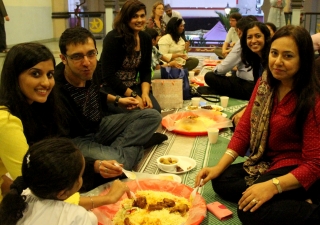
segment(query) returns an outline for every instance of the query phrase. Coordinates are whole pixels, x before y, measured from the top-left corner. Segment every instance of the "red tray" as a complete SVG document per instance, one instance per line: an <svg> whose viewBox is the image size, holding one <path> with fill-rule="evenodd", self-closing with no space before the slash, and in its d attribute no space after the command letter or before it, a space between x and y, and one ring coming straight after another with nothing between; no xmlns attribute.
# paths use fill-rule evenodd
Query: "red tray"
<svg viewBox="0 0 320 225"><path fill-rule="evenodd" d="M172 124L169 124L180 119L188 116L195 115L205 116L216 121L226 120L226 118L224 118L221 116L213 113L213 112L206 110L199 112L192 111L180 112L172 114L170 114L163 118L161 123L162 125L163 126L168 129ZM183 130L179 130L175 129L171 131L180 134L182 134L188 136L203 136L207 135L207 131L205 129L204 131L190 132ZM170 119L166 118L169 117Z"/></svg>

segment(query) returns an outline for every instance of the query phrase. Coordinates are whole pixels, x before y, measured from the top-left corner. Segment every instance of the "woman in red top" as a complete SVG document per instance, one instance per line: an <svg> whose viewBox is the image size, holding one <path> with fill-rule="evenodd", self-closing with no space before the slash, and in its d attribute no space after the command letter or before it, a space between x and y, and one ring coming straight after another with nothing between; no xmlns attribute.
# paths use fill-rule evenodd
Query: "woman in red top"
<svg viewBox="0 0 320 225"><path fill-rule="evenodd" d="M245 225L278 224L320 224L320 184L319 180L320 174L320 85L314 70L314 57L312 41L308 32L303 27L285 26L276 32L272 39L268 59L268 68L257 83L247 108L237 127L225 153L215 167L202 169L197 176L196 185L200 184L200 178L204 179L203 184L212 179L213 190L224 199L238 203L238 217ZM231 165L238 156L243 156L250 146L250 156L242 163Z"/></svg>

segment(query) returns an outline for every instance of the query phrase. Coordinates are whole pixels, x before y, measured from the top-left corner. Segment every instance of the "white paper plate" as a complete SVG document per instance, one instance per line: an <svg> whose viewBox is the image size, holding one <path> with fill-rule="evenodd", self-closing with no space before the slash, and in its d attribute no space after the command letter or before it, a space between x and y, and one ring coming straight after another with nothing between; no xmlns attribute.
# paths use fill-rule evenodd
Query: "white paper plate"
<svg viewBox="0 0 320 225"><path fill-rule="evenodd" d="M163 174L158 174L159 178L159 179L164 180L171 180L176 182L181 183L182 180L181 177L178 176L178 175L166 173L161 173Z"/></svg>
<svg viewBox="0 0 320 225"><path fill-rule="evenodd" d="M183 170L184 168L184 171L178 172L167 171L162 169L160 170L162 170L169 173L176 174L181 174L189 171L196 167L196 161L193 159L189 157L183 156L178 156L179 158L179 165Z"/></svg>

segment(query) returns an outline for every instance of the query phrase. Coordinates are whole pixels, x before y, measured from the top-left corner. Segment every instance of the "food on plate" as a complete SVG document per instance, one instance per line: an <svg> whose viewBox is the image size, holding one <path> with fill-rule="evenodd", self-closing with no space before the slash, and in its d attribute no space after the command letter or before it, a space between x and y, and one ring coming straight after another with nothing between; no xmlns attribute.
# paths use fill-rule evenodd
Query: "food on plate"
<svg viewBox="0 0 320 225"><path fill-rule="evenodd" d="M223 112L223 107L216 105L212 105L212 110L221 112L222 110Z"/></svg>
<svg viewBox="0 0 320 225"><path fill-rule="evenodd" d="M176 167L176 172L183 172L184 170L179 166Z"/></svg>
<svg viewBox="0 0 320 225"><path fill-rule="evenodd" d="M175 164L179 161L178 160L170 157L167 158L163 157L165 158L160 158L160 163L164 164L168 164L166 165L171 164Z"/></svg>
<svg viewBox="0 0 320 225"><path fill-rule="evenodd" d="M181 130L191 132L200 132L206 130L207 126L208 127L212 126L217 123L213 120L207 117L202 116L198 116L194 115L195 116L190 116L182 118L179 120L175 121L175 129L177 130Z"/></svg>
<svg viewBox="0 0 320 225"><path fill-rule="evenodd" d="M159 179L163 180L167 180L174 181L174 177L171 175L163 175L159 176Z"/></svg>
<svg viewBox="0 0 320 225"><path fill-rule="evenodd" d="M213 109L211 105L204 105L206 106L201 106L202 109L206 109L211 110Z"/></svg>
<svg viewBox="0 0 320 225"><path fill-rule="evenodd" d="M113 224L118 225L138 225L142 224L149 225L165 225L180 224L185 223L189 215L189 209L191 206L190 202L184 197L179 197L167 192L153 191L136 191L136 200L130 199L125 199L120 203L121 207L116 214L113 219Z"/></svg>
<svg viewBox="0 0 320 225"><path fill-rule="evenodd" d="M194 110L198 109L198 106L191 106L191 105L186 108L189 110Z"/></svg>

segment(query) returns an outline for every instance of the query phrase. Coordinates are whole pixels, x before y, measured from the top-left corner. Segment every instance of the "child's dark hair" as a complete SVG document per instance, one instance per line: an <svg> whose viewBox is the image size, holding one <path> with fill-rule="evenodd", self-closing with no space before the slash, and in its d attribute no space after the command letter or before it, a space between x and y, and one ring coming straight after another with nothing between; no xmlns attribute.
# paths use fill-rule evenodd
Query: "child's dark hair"
<svg viewBox="0 0 320 225"><path fill-rule="evenodd" d="M27 206L26 200L26 196L21 195L22 191L27 188L31 190L33 194L40 198L58 200L57 196L60 191L73 189L72 188L79 178L84 162L82 154L72 142L71 140L64 138L53 138L40 141L31 146L24 157L22 167L22 175L16 179L10 187L10 192L4 196L3 200L0 206L0 225L7 225L16 224L18 220L23 217L23 213Z"/></svg>
<svg viewBox="0 0 320 225"><path fill-rule="evenodd" d="M155 29L151 28L147 28L143 31L146 32L150 36L152 40L156 40L156 39L159 35L157 31Z"/></svg>

